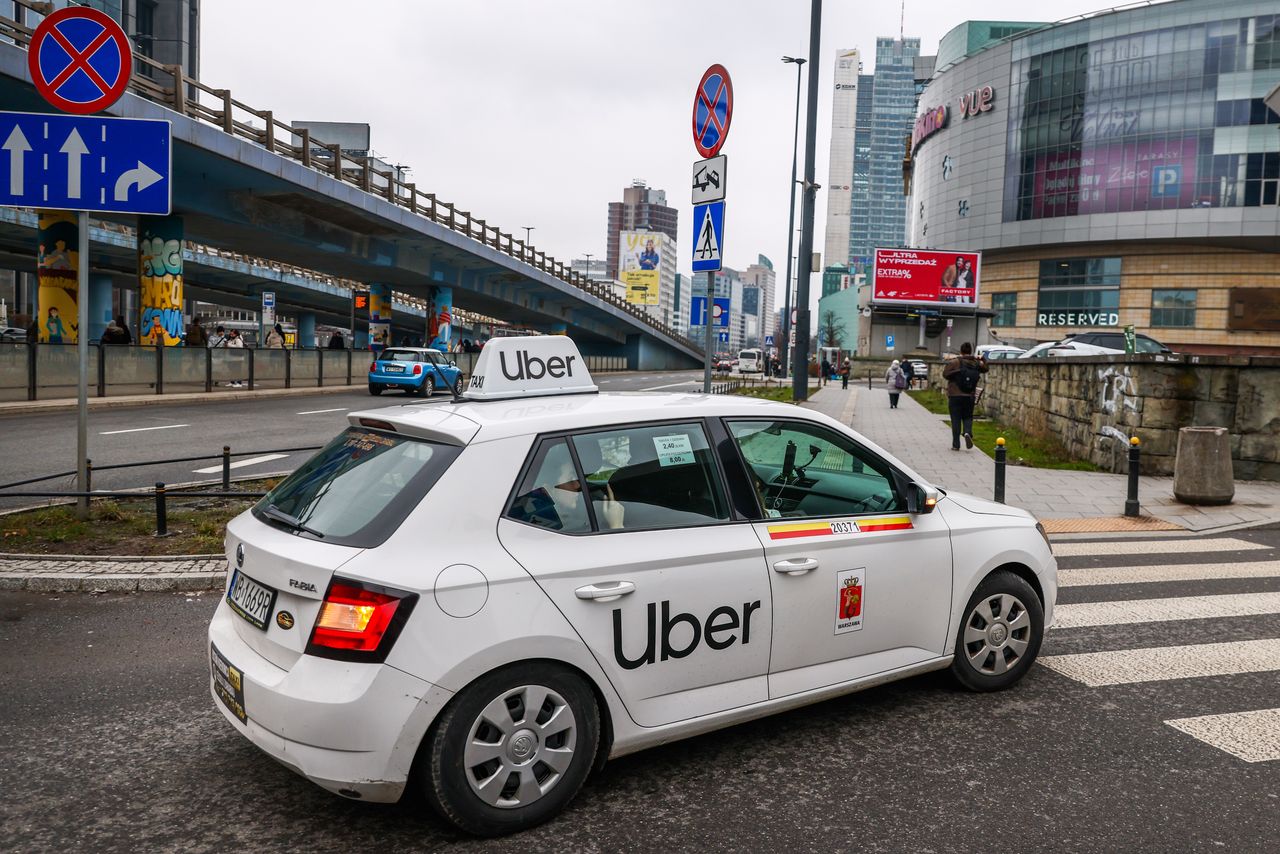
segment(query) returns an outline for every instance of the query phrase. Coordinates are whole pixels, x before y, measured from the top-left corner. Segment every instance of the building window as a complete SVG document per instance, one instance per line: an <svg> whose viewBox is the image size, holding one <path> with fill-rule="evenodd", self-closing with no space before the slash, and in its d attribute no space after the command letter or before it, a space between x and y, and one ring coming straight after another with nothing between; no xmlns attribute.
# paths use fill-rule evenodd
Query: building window
<svg viewBox="0 0 1280 854"><path fill-rule="evenodd" d="M1198 291L1191 289L1181 290L1152 290L1151 327L1162 327L1190 328L1195 326L1195 311Z"/></svg>
<svg viewBox="0 0 1280 854"><path fill-rule="evenodd" d="M1119 297L1121 266L1121 258L1078 258L1040 261L1036 326L1114 326L1119 324Z"/></svg>
<svg viewBox="0 0 1280 854"><path fill-rule="evenodd" d="M991 324L1000 327L1011 327L1017 325L1017 293L993 293L992 298L992 309L996 312Z"/></svg>

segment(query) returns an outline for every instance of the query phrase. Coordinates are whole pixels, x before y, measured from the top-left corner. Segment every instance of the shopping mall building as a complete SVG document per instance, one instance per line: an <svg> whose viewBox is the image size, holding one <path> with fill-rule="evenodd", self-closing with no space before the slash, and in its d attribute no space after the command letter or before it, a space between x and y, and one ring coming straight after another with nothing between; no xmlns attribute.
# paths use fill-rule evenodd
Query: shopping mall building
<svg viewBox="0 0 1280 854"><path fill-rule="evenodd" d="M907 246L982 252L979 304L992 313L989 326L1002 340L1026 343L1058 339L1070 332L1131 325L1183 353L1280 353L1280 117L1263 100L1280 82L1280 6L1273 0L1177 0L1156 5L1101 13L995 40L984 35L1000 31L994 22L966 22L942 39L935 73L921 96L904 176L909 184Z"/></svg>

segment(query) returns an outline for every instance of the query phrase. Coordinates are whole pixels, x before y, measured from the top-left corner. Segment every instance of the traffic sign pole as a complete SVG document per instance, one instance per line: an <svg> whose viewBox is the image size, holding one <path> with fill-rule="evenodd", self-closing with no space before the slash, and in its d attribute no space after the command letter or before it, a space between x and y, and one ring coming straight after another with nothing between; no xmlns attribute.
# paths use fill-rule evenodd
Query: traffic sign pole
<svg viewBox="0 0 1280 854"><path fill-rule="evenodd" d="M77 345L78 367L77 400L77 491L83 493L88 492L88 429L87 420L88 378L89 299L88 271L90 262L89 247L88 214L80 211L77 215L79 260L77 277L78 283L78 322ZM89 500L85 494L77 499L77 516L82 520L88 520Z"/></svg>
<svg viewBox="0 0 1280 854"><path fill-rule="evenodd" d="M709 394L711 390L713 342L714 288L714 272L707 272L706 287L707 298L705 322L704 355L704 375L703 392Z"/></svg>

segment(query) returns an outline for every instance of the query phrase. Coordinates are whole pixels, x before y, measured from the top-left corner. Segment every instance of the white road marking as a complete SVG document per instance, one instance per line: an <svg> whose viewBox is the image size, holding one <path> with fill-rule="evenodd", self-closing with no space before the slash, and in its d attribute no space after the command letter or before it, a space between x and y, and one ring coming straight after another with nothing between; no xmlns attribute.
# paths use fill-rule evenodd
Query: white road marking
<svg viewBox="0 0 1280 854"><path fill-rule="evenodd" d="M1058 587L1070 587L1094 585L1116 585L1155 582L1280 577L1280 560L1257 562L1221 563L1120 567L1104 567L1058 570Z"/></svg>
<svg viewBox="0 0 1280 854"><path fill-rule="evenodd" d="M298 415L303 415L318 414L336 412L348 411L348 408L333 408L327 409L306 411L295 413Z"/></svg>
<svg viewBox="0 0 1280 854"><path fill-rule="evenodd" d="M690 385L697 381L695 380L686 380L681 382L658 386L644 388L643 391L651 391L667 389Z"/></svg>
<svg viewBox="0 0 1280 854"><path fill-rule="evenodd" d="M1280 708L1211 715L1164 721L1169 725L1209 745L1250 763L1280 760Z"/></svg>
<svg viewBox="0 0 1280 854"><path fill-rule="evenodd" d="M266 462L287 457L287 454L269 454L251 458L230 463L230 468L235 469L255 465ZM210 474L217 473L222 471L222 464L219 465L193 470L193 473L204 474Z"/></svg>
<svg viewBox="0 0 1280 854"><path fill-rule="evenodd" d="M1280 613L1280 592L1214 595L1170 598L1113 601L1060 605L1055 608L1053 630L1059 629L1144 623L1215 619Z"/></svg>
<svg viewBox="0 0 1280 854"><path fill-rule="evenodd" d="M168 425L149 427L127 429L101 432L100 435L113 435L140 432L156 430L173 429L191 426L187 424L176 424L174 425Z"/></svg>
<svg viewBox="0 0 1280 854"><path fill-rule="evenodd" d="M1181 554L1200 552L1239 551L1272 548L1267 545L1234 538L1212 538L1200 540L1185 539L1139 540L1112 542L1055 542L1052 549L1057 557L1108 555Z"/></svg>
<svg viewBox="0 0 1280 854"><path fill-rule="evenodd" d="M1135 649L1067 655L1040 656L1039 662L1052 670L1091 687L1274 671L1280 670L1280 638L1248 641Z"/></svg>

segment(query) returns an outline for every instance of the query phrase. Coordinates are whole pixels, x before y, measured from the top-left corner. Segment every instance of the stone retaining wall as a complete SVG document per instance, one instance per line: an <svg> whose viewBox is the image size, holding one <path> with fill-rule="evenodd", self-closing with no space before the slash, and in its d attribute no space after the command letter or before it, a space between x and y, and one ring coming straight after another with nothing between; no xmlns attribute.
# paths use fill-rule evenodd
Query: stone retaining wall
<svg viewBox="0 0 1280 854"><path fill-rule="evenodd" d="M1141 440L1143 474L1173 474L1179 428L1189 426L1219 426L1229 429L1235 478L1280 480L1280 358L1189 356L1151 356L1067 358L993 361L985 378L984 402L987 413L1004 424L1015 425L1032 435L1057 439L1071 455L1114 472L1126 472L1128 439L1136 434ZM931 368L931 381L941 382L941 367Z"/></svg>

